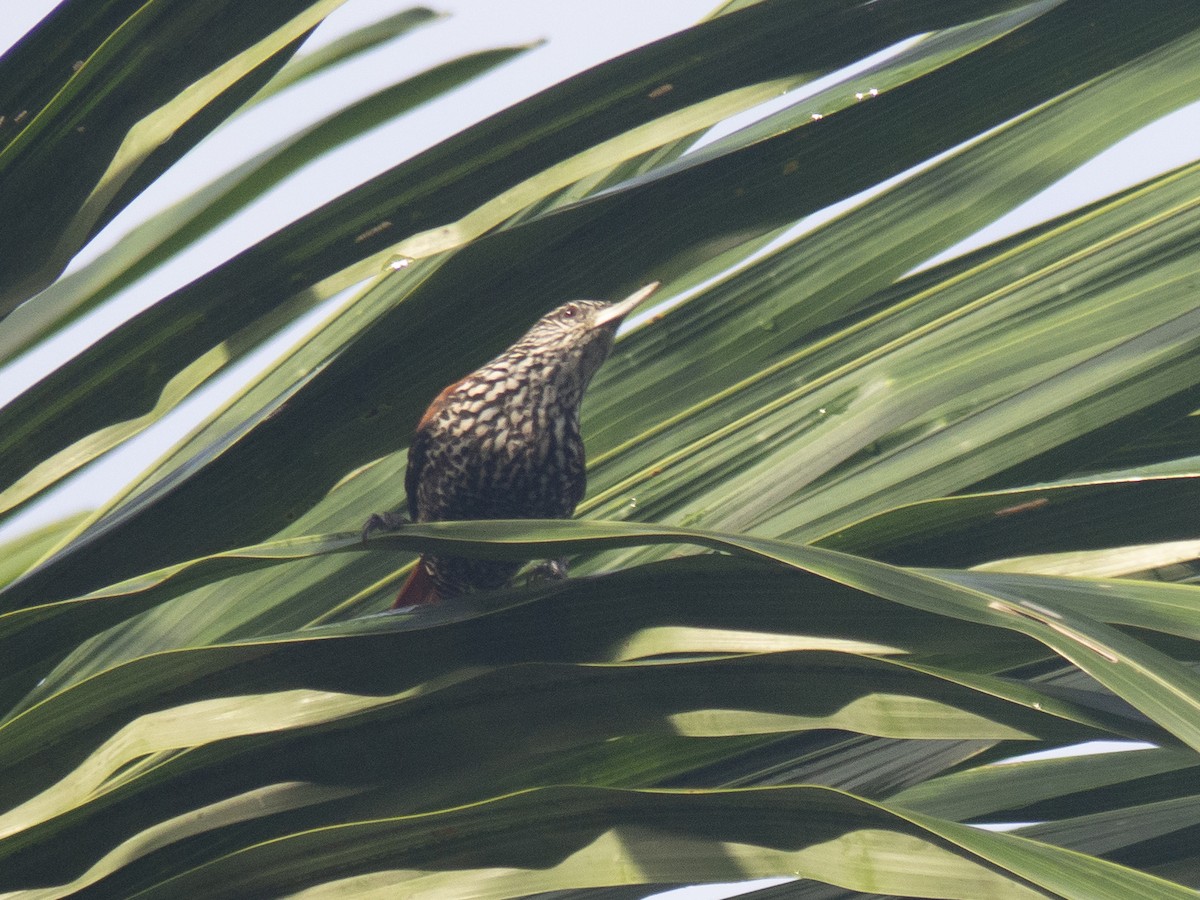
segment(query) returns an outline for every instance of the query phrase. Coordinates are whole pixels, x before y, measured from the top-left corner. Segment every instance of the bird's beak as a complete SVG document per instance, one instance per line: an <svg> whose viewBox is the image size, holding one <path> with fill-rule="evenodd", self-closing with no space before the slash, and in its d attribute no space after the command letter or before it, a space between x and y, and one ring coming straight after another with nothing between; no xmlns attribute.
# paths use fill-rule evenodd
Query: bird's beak
<svg viewBox="0 0 1200 900"><path fill-rule="evenodd" d="M594 320L597 327L612 323L618 323L623 319L660 287L661 282L656 281L643 287L625 299L615 303L601 311Z"/></svg>

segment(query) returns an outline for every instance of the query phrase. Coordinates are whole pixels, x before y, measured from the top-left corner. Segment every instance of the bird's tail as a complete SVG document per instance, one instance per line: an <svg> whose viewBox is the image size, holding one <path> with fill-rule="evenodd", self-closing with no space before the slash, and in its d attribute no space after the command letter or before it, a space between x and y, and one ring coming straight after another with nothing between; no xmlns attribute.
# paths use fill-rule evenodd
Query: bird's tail
<svg viewBox="0 0 1200 900"><path fill-rule="evenodd" d="M393 609L437 602L440 598L434 582L422 558L417 564L404 583L391 607Z"/></svg>

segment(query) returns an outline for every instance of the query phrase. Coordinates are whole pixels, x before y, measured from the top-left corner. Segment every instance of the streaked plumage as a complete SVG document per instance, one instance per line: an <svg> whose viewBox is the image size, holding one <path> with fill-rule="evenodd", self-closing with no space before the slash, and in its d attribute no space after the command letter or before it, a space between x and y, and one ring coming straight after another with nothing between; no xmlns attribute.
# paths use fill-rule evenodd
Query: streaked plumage
<svg viewBox="0 0 1200 900"><path fill-rule="evenodd" d="M571 517L586 488L585 455L579 422L580 401L592 377L609 355L618 324L659 285L654 282L617 304L583 300L566 303L544 316L509 349L474 372L442 390L421 419L410 447L405 483L411 521ZM423 556L393 605L403 606L506 585L522 564L455 557ZM395 524L397 515L371 516L363 534Z"/></svg>

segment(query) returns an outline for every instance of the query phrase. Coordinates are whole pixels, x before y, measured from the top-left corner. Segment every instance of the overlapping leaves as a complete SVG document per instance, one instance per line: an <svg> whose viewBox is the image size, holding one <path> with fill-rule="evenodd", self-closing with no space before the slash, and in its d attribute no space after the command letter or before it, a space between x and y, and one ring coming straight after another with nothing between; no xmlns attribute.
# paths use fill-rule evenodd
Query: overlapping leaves
<svg viewBox="0 0 1200 900"><path fill-rule="evenodd" d="M240 334L245 345L316 299L371 274L395 246L414 259L364 291L100 512L16 546L2 603L0 885L23 896L342 895L514 896L555 889L794 875L857 891L928 896L1189 896L1200 879L1193 850L1199 709L1195 586L1094 578L1128 544L1157 575L1189 581L1187 541L1194 538L1200 331L1195 302L1199 177L1193 164L935 269L907 273L1127 133L1200 95L1200 23L1185 3L1132 11L1117 2L794 4L766 0L608 64L515 107L318 212L155 307L5 410L11 481L39 462L56 469L12 502L19 504L78 465L61 451L113 428L177 377L180 397L224 363L209 354ZM584 417L594 464L584 523L448 523L408 528L363 547L355 532L368 512L398 504L404 430L437 386L484 358L563 291L612 292L660 276L686 301L626 338L591 390ZM575 579L378 617L413 551L435 547L521 559L576 554ZM868 72L691 154L688 135L772 92L929 28L937 32ZM971 143L811 233L750 260L772 232L964 141ZM1099 738L1155 743L1109 757L995 764L1004 756ZM1039 821L1011 837L961 823ZM179 244L206 220L181 209ZM1032 575L1051 560L1077 577ZM724 41L727 60L696 53Z"/></svg>

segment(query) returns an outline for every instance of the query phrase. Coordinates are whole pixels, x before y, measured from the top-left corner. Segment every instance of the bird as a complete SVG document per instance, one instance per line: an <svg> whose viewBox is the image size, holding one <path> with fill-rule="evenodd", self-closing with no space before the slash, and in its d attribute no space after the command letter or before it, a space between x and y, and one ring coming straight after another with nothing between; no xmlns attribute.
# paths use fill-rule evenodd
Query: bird
<svg viewBox="0 0 1200 900"><path fill-rule="evenodd" d="M409 447L405 483L409 521L420 523L454 520L537 518L569 518L586 491L585 452L578 414L586 387L611 352L618 325L661 285L653 281L619 302L572 300L545 314L513 345L480 368L442 390L421 417ZM396 596L392 609L421 605L509 584L523 563L423 554ZM369 517L361 530L364 543L375 531L392 530L407 521L399 509ZM543 578L566 578L566 560L547 561L535 571Z"/></svg>

